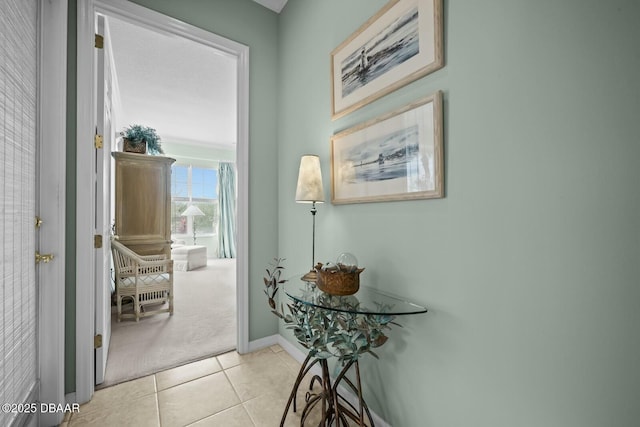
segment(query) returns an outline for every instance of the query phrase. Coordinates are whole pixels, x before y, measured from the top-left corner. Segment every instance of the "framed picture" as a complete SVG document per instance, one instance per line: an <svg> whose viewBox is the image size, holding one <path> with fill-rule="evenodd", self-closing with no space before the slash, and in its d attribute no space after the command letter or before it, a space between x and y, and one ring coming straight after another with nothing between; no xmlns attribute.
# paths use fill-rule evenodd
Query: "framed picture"
<svg viewBox="0 0 640 427"><path fill-rule="evenodd" d="M443 197L443 141L442 118L442 92L439 91L432 95L417 101L401 109L336 134L331 139L331 200L333 204L340 204L438 198Z"/></svg>
<svg viewBox="0 0 640 427"><path fill-rule="evenodd" d="M332 120L341 117L411 82L444 66L443 49L442 0L391 0L388 4L331 53L332 111Z"/></svg>

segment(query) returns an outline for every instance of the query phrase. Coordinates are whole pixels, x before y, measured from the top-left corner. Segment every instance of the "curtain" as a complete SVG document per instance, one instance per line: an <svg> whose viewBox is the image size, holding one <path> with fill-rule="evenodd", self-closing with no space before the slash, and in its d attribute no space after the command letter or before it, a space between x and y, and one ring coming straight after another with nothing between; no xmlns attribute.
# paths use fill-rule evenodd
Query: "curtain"
<svg viewBox="0 0 640 427"><path fill-rule="evenodd" d="M236 258L236 246L235 242L236 232L236 200L235 191L236 187L235 180L235 165L232 163L220 163L218 171L219 181L219 201L220 219L218 236L219 240L218 250L220 258Z"/></svg>

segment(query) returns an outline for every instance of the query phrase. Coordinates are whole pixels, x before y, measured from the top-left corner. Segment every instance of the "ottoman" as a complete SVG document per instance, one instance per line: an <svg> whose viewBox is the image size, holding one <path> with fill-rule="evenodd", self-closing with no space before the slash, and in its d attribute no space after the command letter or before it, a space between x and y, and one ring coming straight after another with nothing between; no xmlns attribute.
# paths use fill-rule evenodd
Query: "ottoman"
<svg viewBox="0 0 640 427"><path fill-rule="evenodd" d="M174 271L187 271L206 266L207 262L207 252L205 246L195 245L197 246L178 246L171 249L171 256L174 261Z"/></svg>

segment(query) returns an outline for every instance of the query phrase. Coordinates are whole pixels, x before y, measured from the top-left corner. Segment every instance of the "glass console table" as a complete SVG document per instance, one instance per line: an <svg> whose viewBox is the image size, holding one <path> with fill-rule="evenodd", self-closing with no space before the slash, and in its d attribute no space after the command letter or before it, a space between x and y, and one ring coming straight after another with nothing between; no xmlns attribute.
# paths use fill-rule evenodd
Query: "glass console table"
<svg viewBox="0 0 640 427"><path fill-rule="evenodd" d="M291 314L287 320L288 328L293 329L295 337L309 352L300 369L279 425L283 427L291 405L296 412L296 395L301 382L315 364L320 364L321 375L313 375L310 386L311 390L316 381L322 386L320 391L307 393L305 406L301 415L302 426L312 410L319 404L322 409L322 420L319 426L349 426L348 418L365 427L365 415L370 426L375 427L372 418L362 394L359 358L364 353L373 353L372 348L382 346L388 339L385 332L397 316L426 313L426 308L362 285L356 294L348 296L333 296L320 291L313 282L302 281L303 272L288 279L283 289L292 302L289 306ZM327 359L336 357L343 367L333 381L330 376ZM339 393L338 387L341 383L358 398L357 407L352 404ZM355 371L355 383L345 375L352 367Z"/></svg>

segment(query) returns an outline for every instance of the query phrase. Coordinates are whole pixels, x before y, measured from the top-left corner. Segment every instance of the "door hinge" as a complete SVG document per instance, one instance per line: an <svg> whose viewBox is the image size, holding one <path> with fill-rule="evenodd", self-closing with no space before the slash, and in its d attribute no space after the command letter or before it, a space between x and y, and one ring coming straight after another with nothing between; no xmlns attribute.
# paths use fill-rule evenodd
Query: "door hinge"
<svg viewBox="0 0 640 427"><path fill-rule="evenodd" d="M96 149L99 149L103 148L103 136L98 134L97 133L94 137L94 145Z"/></svg>
<svg viewBox="0 0 640 427"><path fill-rule="evenodd" d="M103 336L100 334L94 336L94 349L97 349L102 347Z"/></svg>
<svg viewBox="0 0 640 427"><path fill-rule="evenodd" d="M94 248L102 248L103 244L103 240L102 235L94 235Z"/></svg>
<svg viewBox="0 0 640 427"><path fill-rule="evenodd" d="M103 36L99 34L95 34L95 48L102 49L104 46L104 38Z"/></svg>
<svg viewBox="0 0 640 427"><path fill-rule="evenodd" d="M41 262L46 263L48 263L54 259L54 255L52 254L40 254L37 250L35 253L35 263L38 264Z"/></svg>

